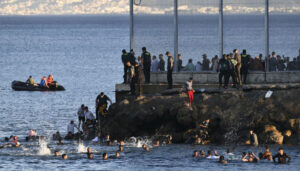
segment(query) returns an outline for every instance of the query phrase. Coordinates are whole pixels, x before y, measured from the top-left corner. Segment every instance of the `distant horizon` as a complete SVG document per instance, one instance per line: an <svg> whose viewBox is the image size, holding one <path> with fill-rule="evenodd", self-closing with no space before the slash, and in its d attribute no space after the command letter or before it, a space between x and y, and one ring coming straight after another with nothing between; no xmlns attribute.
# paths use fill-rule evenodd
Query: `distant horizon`
<svg viewBox="0 0 300 171"><path fill-rule="evenodd" d="M56 0L2 0L0 3L0 15L73 15L125 15L129 13L129 0ZM224 7L223 9L224 13L237 14L255 14L264 13L264 0L228 0L224 2ZM190 14L205 14L209 15L214 14L218 14L218 0L204 0L200 1L196 0L180 0L178 5L179 13ZM135 6L134 12L138 14L166 14L173 13L173 0L150 0L152 1L141 0L141 4ZM270 13L277 13L300 14L300 0L270 0L269 9Z"/></svg>

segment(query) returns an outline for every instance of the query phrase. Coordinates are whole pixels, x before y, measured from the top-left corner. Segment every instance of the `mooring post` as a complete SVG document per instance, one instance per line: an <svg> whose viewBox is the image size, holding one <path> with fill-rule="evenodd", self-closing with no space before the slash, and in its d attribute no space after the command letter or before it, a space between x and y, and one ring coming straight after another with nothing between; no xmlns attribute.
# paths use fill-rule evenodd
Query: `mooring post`
<svg viewBox="0 0 300 171"><path fill-rule="evenodd" d="M219 0L219 33L220 47L219 56L220 54L219 58L222 58L223 54L223 42L224 44L223 39L223 0Z"/></svg>
<svg viewBox="0 0 300 171"><path fill-rule="evenodd" d="M178 70L178 0L174 0L174 63L175 61L174 66L174 71L177 72Z"/></svg>
<svg viewBox="0 0 300 171"><path fill-rule="evenodd" d="M134 49L134 11L133 7L134 9L134 5L133 1L135 0L128 0L130 1L129 5L130 3L130 49Z"/></svg>
<svg viewBox="0 0 300 171"><path fill-rule="evenodd" d="M268 72L269 70L269 58L268 60L269 52L269 0L265 0L265 71Z"/></svg>

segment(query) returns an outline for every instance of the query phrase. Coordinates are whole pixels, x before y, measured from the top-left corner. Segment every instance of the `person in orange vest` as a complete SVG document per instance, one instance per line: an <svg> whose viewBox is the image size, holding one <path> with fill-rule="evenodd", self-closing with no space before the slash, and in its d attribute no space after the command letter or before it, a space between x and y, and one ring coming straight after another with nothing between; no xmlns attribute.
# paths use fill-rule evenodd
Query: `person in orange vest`
<svg viewBox="0 0 300 171"><path fill-rule="evenodd" d="M49 75L47 80L47 84L48 84L52 85L53 83L53 75Z"/></svg>

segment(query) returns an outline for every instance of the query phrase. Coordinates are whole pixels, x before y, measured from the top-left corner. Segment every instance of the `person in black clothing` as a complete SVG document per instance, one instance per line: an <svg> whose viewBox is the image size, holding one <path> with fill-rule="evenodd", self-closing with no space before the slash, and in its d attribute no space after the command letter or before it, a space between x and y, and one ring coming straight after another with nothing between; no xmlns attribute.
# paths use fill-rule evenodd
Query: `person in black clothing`
<svg viewBox="0 0 300 171"><path fill-rule="evenodd" d="M227 61L227 56L224 54L222 58L219 61L217 70L219 71L219 87L223 86L222 85L222 79L224 76L224 86L222 87L226 88L228 87L229 75L229 70L230 64L228 59Z"/></svg>
<svg viewBox="0 0 300 171"><path fill-rule="evenodd" d="M245 49L243 49L241 56L241 64L242 62L241 71L241 76L243 80L243 84L246 84L246 82L248 71L250 58L249 54L248 56Z"/></svg>
<svg viewBox="0 0 300 171"><path fill-rule="evenodd" d="M168 56L167 71L167 75L168 85L168 89L172 89L173 83L172 74L174 65L174 61L172 56L171 55L169 51L167 53L166 51L167 58Z"/></svg>
<svg viewBox="0 0 300 171"><path fill-rule="evenodd" d="M146 47L144 47L143 46L142 51L143 52L141 56L143 62L144 72L145 79L145 83L150 83L150 77L151 61L151 55L150 53L146 51Z"/></svg>
<svg viewBox="0 0 300 171"><path fill-rule="evenodd" d="M124 48L122 51L122 57L121 55L123 66L124 64L124 75L123 76L124 80L123 84L126 84L128 82L127 79L127 72L128 68L126 64L129 60L129 55Z"/></svg>
<svg viewBox="0 0 300 171"><path fill-rule="evenodd" d="M136 63L135 61L136 61L135 53L133 49L131 49L130 52L129 57L129 61L132 65Z"/></svg>
<svg viewBox="0 0 300 171"><path fill-rule="evenodd" d="M109 101L111 106L112 102L110 98L106 96L102 91L97 97L96 100L96 119L99 120L99 119L102 120L102 119L104 116L104 115L107 111L107 103L108 105L107 101Z"/></svg>
<svg viewBox="0 0 300 171"><path fill-rule="evenodd" d="M227 59L229 62L229 70L228 74L229 72L228 78L228 82L231 76L233 84L233 88L236 88L237 83L236 79L235 66L233 62L235 62L235 59L231 59L233 58L231 56L234 54L229 54L227 55Z"/></svg>
<svg viewBox="0 0 300 171"><path fill-rule="evenodd" d="M277 161L278 163L283 164L287 164L285 163L290 162L291 158L290 156L285 153L284 152L283 148L279 148L279 149L278 153L274 156L273 157L273 161L276 162L276 158L278 158ZM288 161L286 160L287 158L288 160Z"/></svg>
<svg viewBox="0 0 300 171"><path fill-rule="evenodd" d="M158 67L159 71L162 71L160 72L165 71L165 62L163 58L163 54L160 54L159 57L159 62Z"/></svg>

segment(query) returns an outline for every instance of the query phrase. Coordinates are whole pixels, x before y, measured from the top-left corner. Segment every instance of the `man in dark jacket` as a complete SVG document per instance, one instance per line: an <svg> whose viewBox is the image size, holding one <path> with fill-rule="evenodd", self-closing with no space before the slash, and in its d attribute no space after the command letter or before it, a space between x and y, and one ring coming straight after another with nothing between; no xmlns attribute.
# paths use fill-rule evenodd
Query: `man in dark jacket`
<svg viewBox="0 0 300 171"><path fill-rule="evenodd" d="M243 84L246 84L246 82L248 71L250 58L249 54L248 56L245 49L243 49L241 56L241 64L242 62L241 71L241 75L243 82Z"/></svg>
<svg viewBox="0 0 300 171"><path fill-rule="evenodd" d="M142 54L141 56L143 64L144 69L145 83L150 83L150 77L151 61L151 55L148 51L147 53L146 47L143 47L142 50Z"/></svg>
<svg viewBox="0 0 300 171"><path fill-rule="evenodd" d="M229 73L229 64L230 66L228 59L227 61L227 56L224 54L222 58L219 61L218 67L217 69L219 72L219 87L223 86L222 85L222 79L224 76L224 86L222 87L226 88L228 87Z"/></svg>
<svg viewBox="0 0 300 171"><path fill-rule="evenodd" d="M124 81L123 84L126 84L128 82L127 79L127 73L128 69L127 65L126 65L129 60L129 55L124 48L122 51L122 57L121 55L122 62L124 66L124 73L123 77Z"/></svg>
<svg viewBox="0 0 300 171"><path fill-rule="evenodd" d="M163 54L160 54L159 57L159 62L158 67L159 71L165 71L165 62L163 58Z"/></svg>

